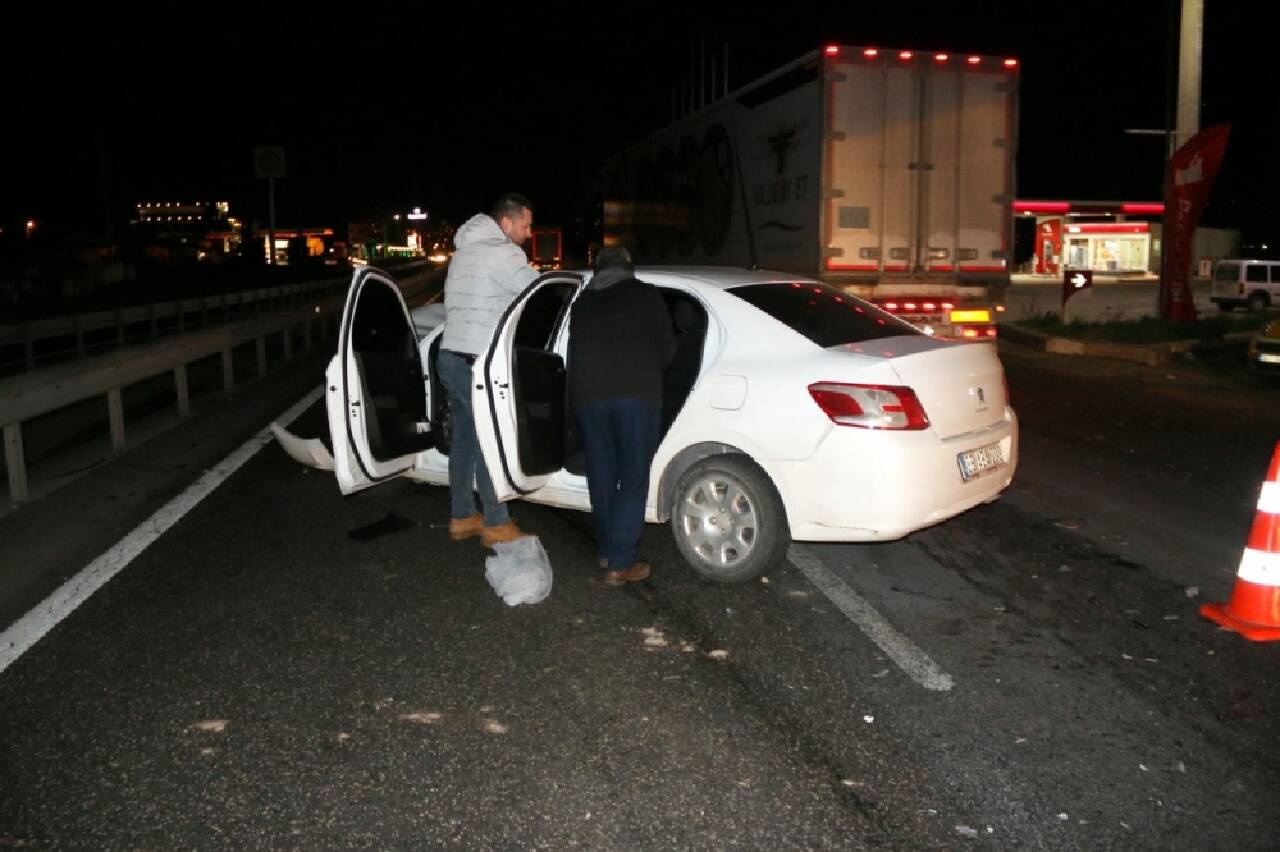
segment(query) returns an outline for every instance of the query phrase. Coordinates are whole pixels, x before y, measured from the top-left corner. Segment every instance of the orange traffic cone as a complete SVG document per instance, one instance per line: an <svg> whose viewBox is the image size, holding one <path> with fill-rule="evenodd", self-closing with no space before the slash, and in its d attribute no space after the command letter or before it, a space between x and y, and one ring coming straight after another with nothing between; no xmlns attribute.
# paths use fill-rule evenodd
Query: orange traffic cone
<svg viewBox="0 0 1280 852"><path fill-rule="evenodd" d="M1200 610L1202 615L1254 641L1280 640L1280 442L1278 442L1259 500L1255 520L1238 570L1237 581L1228 604L1204 604Z"/></svg>

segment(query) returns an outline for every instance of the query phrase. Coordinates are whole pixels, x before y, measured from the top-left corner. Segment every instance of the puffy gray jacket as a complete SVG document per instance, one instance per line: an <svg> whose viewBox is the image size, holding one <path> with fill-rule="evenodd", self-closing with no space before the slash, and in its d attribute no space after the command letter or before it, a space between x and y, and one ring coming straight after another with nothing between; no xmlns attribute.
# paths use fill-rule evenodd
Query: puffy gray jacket
<svg viewBox="0 0 1280 852"><path fill-rule="evenodd" d="M444 290L446 317L441 348L477 355L487 346L499 318L512 301L539 273L529 265L525 252L505 235L493 218L486 214L477 214L460 227L455 236L455 252L450 263Z"/></svg>

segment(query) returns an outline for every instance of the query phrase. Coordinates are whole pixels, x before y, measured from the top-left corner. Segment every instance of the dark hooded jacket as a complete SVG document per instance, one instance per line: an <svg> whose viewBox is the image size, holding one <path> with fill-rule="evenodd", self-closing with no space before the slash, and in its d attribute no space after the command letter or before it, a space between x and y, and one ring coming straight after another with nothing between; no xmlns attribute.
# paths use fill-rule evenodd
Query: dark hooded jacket
<svg viewBox="0 0 1280 852"><path fill-rule="evenodd" d="M676 351L670 316L658 290L650 284L637 280L631 263L620 263L597 270L573 306L571 311L568 375L570 403L574 408L607 398L635 398L662 407L662 374Z"/></svg>

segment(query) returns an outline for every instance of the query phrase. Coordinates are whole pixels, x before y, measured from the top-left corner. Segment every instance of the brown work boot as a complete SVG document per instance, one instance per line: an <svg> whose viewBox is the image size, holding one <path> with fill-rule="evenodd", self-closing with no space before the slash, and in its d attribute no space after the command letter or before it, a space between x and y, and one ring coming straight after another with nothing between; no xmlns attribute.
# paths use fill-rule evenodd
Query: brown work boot
<svg viewBox="0 0 1280 852"><path fill-rule="evenodd" d="M462 541L482 534L484 528L483 517L477 513L469 517L460 519L456 518L450 520L449 527L449 537L455 541Z"/></svg>
<svg viewBox="0 0 1280 852"><path fill-rule="evenodd" d="M513 520L496 526L484 526L482 534L482 546L492 548L496 543L509 542L524 536L528 534L521 531Z"/></svg>
<svg viewBox="0 0 1280 852"><path fill-rule="evenodd" d="M650 573L650 565L643 562L635 562L628 568L624 570L612 570L606 572L604 580L606 585L619 586L627 582L634 582L646 579Z"/></svg>

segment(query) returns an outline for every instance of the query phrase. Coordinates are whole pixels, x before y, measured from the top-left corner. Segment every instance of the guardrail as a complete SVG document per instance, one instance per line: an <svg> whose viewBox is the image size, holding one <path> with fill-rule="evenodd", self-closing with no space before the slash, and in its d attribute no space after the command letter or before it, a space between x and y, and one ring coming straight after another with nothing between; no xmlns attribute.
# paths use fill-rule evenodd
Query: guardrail
<svg viewBox="0 0 1280 852"><path fill-rule="evenodd" d="M140 338L156 340L163 332L175 331L183 334L191 327L206 327L212 322L241 318L251 311L262 312L325 293L345 285L348 279L344 277L300 284L263 288L247 291L58 317L0 326L0 352L7 350L14 355L21 346L22 356L0 361L0 370L10 371L17 365L28 371L35 369L38 361L74 354L82 358L102 348L120 348ZM41 343L62 344L56 348L40 347Z"/></svg>
<svg viewBox="0 0 1280 852"><path fill-rule="evenodd" d="M164 302L0 325L0 373L11 373L18 369L29 371L36 369L38 361L48 361L72 355L83 358L102 349L119 348L140 340L154 340L167 333L185 333L192 328L206 328L212 323L241 319L251 312L260 313L314 298L336 289L345 289L350 280L350 274L315 281ZM396 266L388 270L394 274L415 271L427 265L423 260Z"/></svg>
<svg viewBox="0 0 1280 852"><path fill-rule="evenodd" d="M179 417L191 413L186 366L207 357L221 353L224 395L234 388L232 352L238 346L255 340L259 379L267 372L266 343L268 336L283 335L284 363L292 359L293 330L301 325L304 351L311 350L314 329L318 320L321 335L327 342L334 317L340 315L345 299L333 296L324 303L285 313L278 313L204 331L98 355L0 379L0 412L11 501L16 504L28 500L29 493L22 435L23 422L105 393L113 455L126 447L122 389L128 385L173 371ZM405 291L406 299L412 299L430 287L430 280Z"/></svg>

